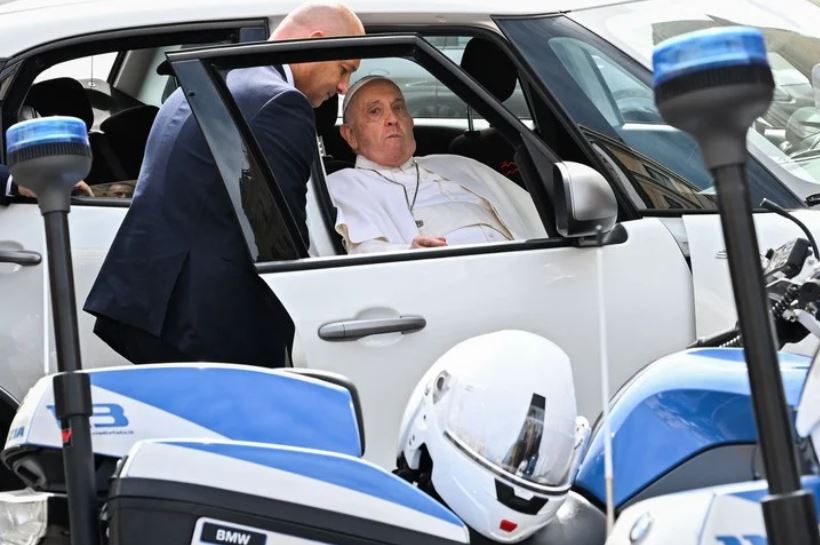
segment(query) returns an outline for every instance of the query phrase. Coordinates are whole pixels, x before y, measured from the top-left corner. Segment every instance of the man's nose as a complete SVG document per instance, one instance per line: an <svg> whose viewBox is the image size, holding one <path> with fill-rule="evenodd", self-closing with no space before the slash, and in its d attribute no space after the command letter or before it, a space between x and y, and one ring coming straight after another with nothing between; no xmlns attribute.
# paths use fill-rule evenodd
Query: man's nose
<svg viewBox="0 0 820 545"><path fill-rule="evenodd" d="M388 125L394 125L398 124L398 117L391 107L387 111L385 118L385 123Z"/></svg>
<svg viewBox="0 0 820 545"><path fill-rule="evenodd" d="M346 94L349 88L350 80L350 76L348 73L338 84L336 89L339 94Z"/></svg>

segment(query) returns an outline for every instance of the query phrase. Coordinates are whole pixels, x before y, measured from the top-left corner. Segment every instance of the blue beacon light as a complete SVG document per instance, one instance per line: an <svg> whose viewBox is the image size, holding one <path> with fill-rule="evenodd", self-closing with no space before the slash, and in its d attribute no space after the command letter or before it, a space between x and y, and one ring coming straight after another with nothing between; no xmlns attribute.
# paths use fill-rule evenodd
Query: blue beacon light
<svg viewBox="0 0 820 545"><path fill-rule="evenodd" d="M28 120L16 124L9 128L6 135L7 149L9 156L9 163L13 162L12 156L16 156L19 152L44 144L75 144L89 146L89 141L85 124L82 120L72 117L56 116Z"/></svg>
<svg viewBox="0 0 820 545"><path fill-rule="evenodd" d="M12 126L6 131L7 162L15 183L30 189L38 196L38 203L43 213L59 210L68 212L71 189L76 183L87 176L91 165L91 151L85 122L74 117L54 116L23 121Z"/></svg>
<svg viewBox="0 0 820 545"><path fill-rule="evenodd" d="M724 68L743 66L760 66L768 69L767 53L762 34L756 29L745 27L724 27L703 30L665 40L654 49L653 56L654 83L655 87L667 81L693 73Z"/></svg>

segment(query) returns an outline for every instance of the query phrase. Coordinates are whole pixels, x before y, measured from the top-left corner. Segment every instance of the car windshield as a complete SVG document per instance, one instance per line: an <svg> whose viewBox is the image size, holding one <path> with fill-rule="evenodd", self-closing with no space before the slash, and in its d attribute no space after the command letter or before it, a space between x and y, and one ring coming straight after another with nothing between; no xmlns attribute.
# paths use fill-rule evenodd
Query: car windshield
<svg viewBox="0 0 820 545"><path fill-rule="evenodd" d="M650 68L653 48L662 40L699 29L736 25L745 25L759 27L764 34L776 86L773 103L768 112L756 121L748 136L750 151L781 179L789 178L791 188L799 187L803 196L820 192L820 29L817 24L820 19L820 0L783 0L777 3L766 0L690 0L686 2L674 2L666 0L651 0L576 11L570 17ZM662 123L658 115L651 123ZM651 120L653 116L647 116L644 121Z"/></svg>

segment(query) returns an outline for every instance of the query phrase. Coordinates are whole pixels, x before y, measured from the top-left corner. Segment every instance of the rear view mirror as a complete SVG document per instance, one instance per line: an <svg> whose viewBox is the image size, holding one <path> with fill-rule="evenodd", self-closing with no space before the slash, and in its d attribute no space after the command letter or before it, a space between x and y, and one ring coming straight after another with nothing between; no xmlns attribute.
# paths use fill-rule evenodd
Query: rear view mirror
<svg viewBox="0 0 820 545"><path fill-rule="evenodd" d="M614 192L602 174L590 167L580 163L570 162L557 162L553 166L555 219L557 231L565 238L577 238L595 235L599 225L604 234L612 230L616 225L618 210L617 202Z"/></svg>

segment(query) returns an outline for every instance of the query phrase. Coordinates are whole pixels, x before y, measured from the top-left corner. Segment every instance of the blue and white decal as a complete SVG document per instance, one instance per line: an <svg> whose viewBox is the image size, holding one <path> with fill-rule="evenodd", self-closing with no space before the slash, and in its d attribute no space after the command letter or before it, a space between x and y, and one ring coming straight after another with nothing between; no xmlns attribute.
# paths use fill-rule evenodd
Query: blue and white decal
<svg viewBox="0 0 820 545"><path fill-rule="evenodd" d="M218 442L159 440L155 441L139 441L130 452L119 475L120 479L138 478L187 483L289 502L372 520L463 543L470 542L466 526L450 511L425 493L372 463L347 455L302 448L234 442Z"/></svg>
<svg viewBox="0 0 820 545"><path fill-rule="evenodd" d="M648 366L621 389L612 401L610 411L611 422L615 504L620 506L645 487L680 464L701 452L721 445L755 443L757 435L746 365L742 349L694 349L664 357ZM576 486L605 504L603 436L597 427L575 482ZM796 406L811 361L808 357L784 353L779 355L786 397L790 406Z"/></svg>
<svg viewBox="0 0 820 545"><path fill-rule="evenodd" d="M342 386L285 371L235 365L198 363L190 364L133 366L87 371L91 380L93 415L91 419L93 449L97 454L121 457L137 440L168 437L183 438L224 439L300 446L362 456L362 447L357 418L350 392ZM11 427L5 447L38 446L60 448L60 430L54 412L52 377L43 377L27 395Z"/></svg>

